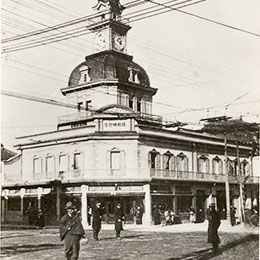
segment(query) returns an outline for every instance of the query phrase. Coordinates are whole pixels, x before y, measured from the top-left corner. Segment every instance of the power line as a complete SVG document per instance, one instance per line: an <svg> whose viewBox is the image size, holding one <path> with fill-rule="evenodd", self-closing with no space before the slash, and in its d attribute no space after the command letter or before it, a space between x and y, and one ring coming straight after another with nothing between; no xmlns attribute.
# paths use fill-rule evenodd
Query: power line
<svg viewBox="0 0 260 260"><path fill-rule="evenodd" d="M109 11L102 11L104 12L100 12L97 14L93 14L75 19L62 23L42 29L34 31L22 35L16 36L18 37L13 37L3 40L2 43L6 43L6 42L19 40L25 38L32 36L38 35L44 33L63 28L69 26L70 26L83 22L90 22L92 23L94 21L90 21L93 19L102 15L109 13ZM130 8L131 7L130 3L129 5L125 5L126 8ZM133 2L135 2L134 0Z"/></svg>
<svg viewBox="0 0 260 260"><path fill-rule="evenodd" d="M227 27L227 28L239 31L245 33L255 36L260 37L260 34L259 34L252 32L233 26L220 22L207 18L201 16L185 11L174 8L171 7L164 4L162 4L152 0L144 0L146 1L155 4L159 6L163 6L172 10L175 11L191 16L207 21L221 26ZM203 0L200 2L205 1L207 0Z"/></svg>
<svg viewBox="0 0 260 260"><path fill-rule="evenodd" d="M41 46L41 41L43 46L44 45L51 43L56 42L56 37L52 37L52 38L44 40L33 40L26 43L21 46L12 46L8 48L3 49L2 53L7 53L15 51L22 50L33 47ZM29 35L23 35L19 37L21 38L14 38L11 40L15 40L37 35L43 33L54 30L57 30L61 28L66 27L69 25L76 24L80 22L78 21L76 22L67 22L60 25L53 26L46 29L42 29L36 32L33 32ZM207 0L203 0L183 6L179 7L180 8L181 8L198 3L202 1L206 1ZM84 34L79 34L69 37L65 37L64 39L68 39L76 37L83 35ZM192 0L187 0L176 4L173 6L178 5L187 2L194 1ZM101 14L97 14L90 16L93 18L100 15ZM11 41L10 37L9 39L4 40L3 43L5 43L9 41ZM57 41L61 41L63 36L61 35ZM134 17L136 17L137 16L133 16L127 19L129 19L129 20ZM87 26L83 28L87 30L89 26ZM65 31L65 36L68 34ZM146 17L141 18L144 19L148 17ZM82 21L86 21L86 19L85 17L85 19ZM89 19L87 19L87 20L91 20Z"/></svg>

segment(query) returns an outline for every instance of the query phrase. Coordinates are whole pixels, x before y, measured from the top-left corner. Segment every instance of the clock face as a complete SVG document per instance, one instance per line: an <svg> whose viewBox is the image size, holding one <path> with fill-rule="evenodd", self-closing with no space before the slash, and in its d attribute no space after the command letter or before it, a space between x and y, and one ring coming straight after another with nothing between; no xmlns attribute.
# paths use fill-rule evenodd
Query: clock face
<svg viewBox="0 0 260 260"><path fill-rule="evenodd" d="M115 49L121 51L125 48L125 40L124 36L116 34L115 36L114 34L114 43L113 41Z"/></svg>
<svg viewBox="0 0 260 260"><path fill-rule="evenodd" d="M95 37L95 41L96 47L97 49L101 49L105 48L107 42L106 40L106 36L104 32L98 32Z"/></svg>

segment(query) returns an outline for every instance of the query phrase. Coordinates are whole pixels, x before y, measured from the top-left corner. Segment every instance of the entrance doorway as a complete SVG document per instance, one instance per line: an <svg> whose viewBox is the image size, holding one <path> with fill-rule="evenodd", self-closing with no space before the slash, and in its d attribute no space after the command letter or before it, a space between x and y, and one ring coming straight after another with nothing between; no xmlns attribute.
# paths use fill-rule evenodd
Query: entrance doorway
<svg viewBox="0 0 260 260"><path fill-rule="evenodd" d="M206 199L205 190L197 190L196 208L196 222L200 223L205 221L205 215L206 209L205 211L206 205Z"/></svg>
<svg viewBox="0 0 260 260"><path fill-rule="evenodd" d="M113 197L93 197L89 198L89 204L92 208L95 206L96 202L100 202L103 210L103 216L102 221L105 223L110 224L114 223L114 214L115 208L117 203L120 203L122 205L123 213L125 217L125 222L128 223L134 223L134 217L136 206L140 204L140 201L142 204L142 198L136 197L132 197L128 196L120 197L115 196Z"/></svg>

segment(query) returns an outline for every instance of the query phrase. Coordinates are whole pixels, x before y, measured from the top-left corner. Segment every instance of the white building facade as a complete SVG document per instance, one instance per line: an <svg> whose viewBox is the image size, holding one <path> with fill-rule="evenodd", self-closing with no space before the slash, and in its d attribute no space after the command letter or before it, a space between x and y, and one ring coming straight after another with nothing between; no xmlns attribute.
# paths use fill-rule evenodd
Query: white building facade
<svg viewBox="0 0 260 260"><path fill-rule="evenodd" d="M91 29L95 37L97 53L87 56L84 62L77 66L70 75L68 87L61 90L70 102L74 102L78 108L77 113L60 117L58 127L56 131L18 138L17 148L22 152L4 165L2 192L2 222L27 222L26 209L30 203L44 210L46 223L57 224L63 212L67 200L75 200L81 211L84 224L87 224L87 208L97 201L102 203L104 210L103 222L113 223L114 206L118 201L122 203L127 222L135 223L135 208L139 205L144 209L143 223L149 225L153 223L152 210L156 204L162 211L170 207L184 221L188 219L190 207L194 208L196 212L202 211L204 218L209 203L213 200L225 218L226 203L225 188L225 166L229 174L230 204L240 209L239 180L245 180L246 195L249 200L248 207L252 207L254 202L259 204L258 179L254 174L251 153L251 145L239 143L238 147L239 151L240 174L237 170L237 144L233 141L227 141L228 158L226 162L224 139L212 135L171 127L163 122L162 118L152 114L152 100L158 89L150 87L149 78L144 69L133 61L133 57L126 54L126 35L130 27L121 19L122 5L100 0L95 8L97 13L96 20Z"/></svg>

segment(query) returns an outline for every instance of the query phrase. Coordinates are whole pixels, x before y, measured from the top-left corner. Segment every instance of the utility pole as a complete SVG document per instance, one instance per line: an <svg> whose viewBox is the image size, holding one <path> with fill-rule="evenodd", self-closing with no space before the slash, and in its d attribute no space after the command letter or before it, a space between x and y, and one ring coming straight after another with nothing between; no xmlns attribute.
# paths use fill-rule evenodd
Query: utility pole
<svg viewBox="0 0 260 260"><path fill-rule="evenodd" d="M228 164L227 147L227 136L225 131L224 133L224 152L225 156L224 169L225 181L225 185L226 203L226 215L228 223L232 224L231 223L230 204L230 195L229 178Z"/></svg>
<svg viewBox="0 0 260 260"><path fill-rule="evenodd" d="M236 142L237 160L237 174L239 182L239 187L240 201L241 207L240 206L241 215L241 219L243 223L245 219L244 199L244 182L241 170L240 163L240 157L238 141L238 134L236 133L237 138Z"/></svg>

